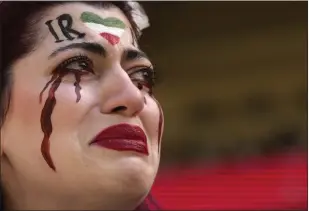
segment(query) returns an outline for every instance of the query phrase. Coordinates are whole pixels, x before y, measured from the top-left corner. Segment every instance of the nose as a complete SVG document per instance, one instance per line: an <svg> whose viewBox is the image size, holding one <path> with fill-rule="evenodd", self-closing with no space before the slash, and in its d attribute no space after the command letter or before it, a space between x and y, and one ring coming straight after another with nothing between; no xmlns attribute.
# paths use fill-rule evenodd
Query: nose
<svg viewBox="0 0 309 211"><path fill-rule="evenodd" d="M101 98L100 109L101 113L108 114L117 114L128 117L132 117L138 115L143 109L145 105L145 99L143 94L139 88L135 86L128 75L123 71L116 74L112 74L108 77L105 78L105 83L103 80L102 93L103 97Z"/></svg>

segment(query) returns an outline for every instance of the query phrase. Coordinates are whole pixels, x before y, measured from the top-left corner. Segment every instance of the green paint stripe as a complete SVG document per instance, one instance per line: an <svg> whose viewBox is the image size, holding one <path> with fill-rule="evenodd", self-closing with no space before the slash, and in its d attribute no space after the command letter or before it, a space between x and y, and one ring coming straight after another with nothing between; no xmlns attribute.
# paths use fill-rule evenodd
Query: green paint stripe
<svg viewBox="0 0 309 211"><path fill-rule="evenodd" d="M116 18L110 17L105 19L104 18L104 22L103 25L111 27L115 27L124 29L125 28L125 24L120 20Z"/></svg>
<svg viewBox="0 0 309 211"><path fill-rule="evenodd" d="M104 25L108 27L114 27L123 29L125 28L125 24L120 20L116 18L112 17L109 17L104 19L100 17L101 16L95 14L91 12L83 12L80 17L83 22L88 22L93 23L100 24Z"/></svg>

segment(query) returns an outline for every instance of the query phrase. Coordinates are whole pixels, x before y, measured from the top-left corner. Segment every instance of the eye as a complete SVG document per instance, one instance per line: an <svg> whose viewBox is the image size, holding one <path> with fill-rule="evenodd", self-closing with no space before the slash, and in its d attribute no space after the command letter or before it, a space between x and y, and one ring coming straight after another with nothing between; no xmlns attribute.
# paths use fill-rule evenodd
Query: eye
<svg viewBox="0 0 309 211"><path fill-rule="evenodd" d="M129 75L132 81L140 90L144 90L151 94L152 94L152 90L155 84L155 70L151 67L142 67L129 72L131 72Z"/></svg>
<svg viewBox="0 0 309 211"><path fill-rule="evenodd" d="M57 70L60 71L65 71L68 73L78 73L83 75L91 73L94 74L93 62L86 56L85 56L79 55L81 56L76 56L69 59L63 62L58 66Z"/></svg>

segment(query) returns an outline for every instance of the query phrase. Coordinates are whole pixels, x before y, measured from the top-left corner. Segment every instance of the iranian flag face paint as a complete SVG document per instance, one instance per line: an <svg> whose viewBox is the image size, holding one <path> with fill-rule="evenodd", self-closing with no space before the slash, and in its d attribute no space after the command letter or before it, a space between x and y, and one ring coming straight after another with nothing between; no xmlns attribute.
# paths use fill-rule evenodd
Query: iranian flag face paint
<svg viewBox="0 0 309 211"><path fill-rule="evenodd" d="M120 20L114 17L102 18L99 16L91 12L83 12L80 18L85 25L89 28L96 32L103 37L112 45L119 43L121 35L124 33L126 27L124 23Z"/></svg>

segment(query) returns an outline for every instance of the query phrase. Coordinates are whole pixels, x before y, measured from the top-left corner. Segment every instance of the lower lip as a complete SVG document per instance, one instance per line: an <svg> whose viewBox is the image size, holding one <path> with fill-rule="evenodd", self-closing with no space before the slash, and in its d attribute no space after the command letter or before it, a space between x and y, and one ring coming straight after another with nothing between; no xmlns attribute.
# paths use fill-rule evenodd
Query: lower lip
<svg viewBox="0 0 309 211"><path fill-rule="evenodd" d="M149 155L147 146L146 145L142 140L138 140L122 139L103 139L101 140L96 140L93 144L106 148L119 151L133 151L147 155Z"/></svg>

